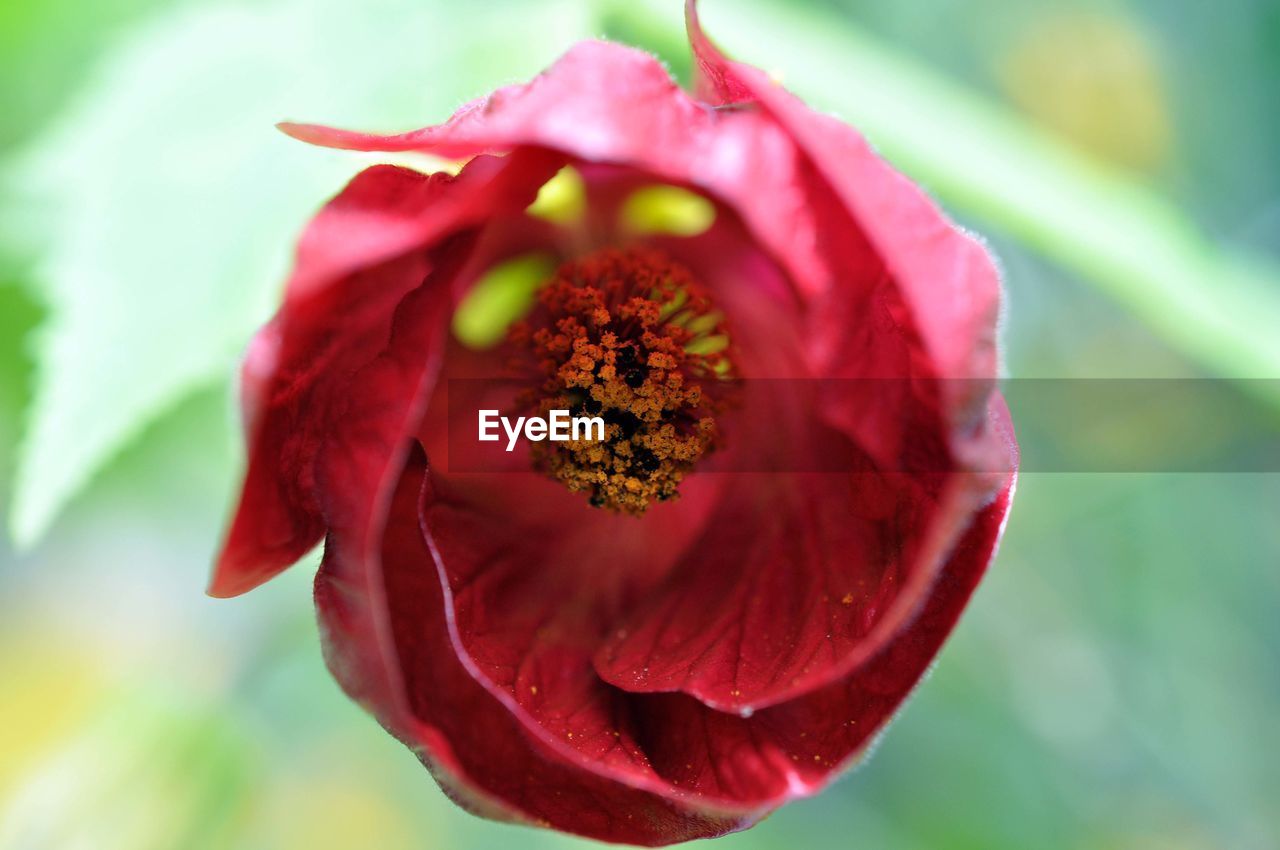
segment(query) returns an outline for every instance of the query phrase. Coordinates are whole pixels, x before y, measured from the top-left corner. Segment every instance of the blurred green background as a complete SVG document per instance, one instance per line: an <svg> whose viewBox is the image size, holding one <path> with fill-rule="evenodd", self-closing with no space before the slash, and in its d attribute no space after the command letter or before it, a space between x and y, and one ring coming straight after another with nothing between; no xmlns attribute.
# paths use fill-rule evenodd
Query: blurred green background
<svg viewBox="0 0 1280 850"><path fill-rule="evenodd" d="M243 599L214 602L201 592L242 462L230 380L237 354L276 300L296 233L309 212L371 158L305 148L271 129L284 118L391 131L441 120L460 102L536 72L578 37L604 34L658 51L677 74L688 74L678 0L496 0L466 5L433 0L87 0L0 5L0 505L10 521L0 540L0 850L132 850L566 847L578 840L474 819L448 804L414 758L338 692L319 658L309 592L310 562ZM706 27L730 53L768 69L810 101L859 125L887 157L931 190L958 220L989 237L1007 272L1006 364L1011 377L1280 377L1280 4L1272 0L704 0ZM790 806L750 832L719 841L723 848L1271 848L1280 846L1280 570L1280 474L1063 474L1025 473L1003 551L938 665L868 762L821 797ZM1276 382L1239 384L1265 416L1280 413Z"/></svg>

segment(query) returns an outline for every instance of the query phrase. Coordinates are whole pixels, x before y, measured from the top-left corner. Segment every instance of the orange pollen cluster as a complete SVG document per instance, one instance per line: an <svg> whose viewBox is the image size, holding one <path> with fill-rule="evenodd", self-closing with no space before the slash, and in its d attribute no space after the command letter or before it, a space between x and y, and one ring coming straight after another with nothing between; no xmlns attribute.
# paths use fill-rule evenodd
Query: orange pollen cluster
<svg viewBox="0 0 1280 850"><path fill-rule="evenodd" d="M727 404L727 381L733 370L728 338L722 320L689 270L654 249L606 249L562 266L540 291L537 305L528 320L513 327L512 338L524 360L531 354L540 384L521 401L541 417L556 409L566 409L576 416L598 416L605 421L605 440L582 439L534 444L534 466L575 492L584 492L594 506L639 516L655 501L675 499L680 482L720 440L717 418Z"/></svg>

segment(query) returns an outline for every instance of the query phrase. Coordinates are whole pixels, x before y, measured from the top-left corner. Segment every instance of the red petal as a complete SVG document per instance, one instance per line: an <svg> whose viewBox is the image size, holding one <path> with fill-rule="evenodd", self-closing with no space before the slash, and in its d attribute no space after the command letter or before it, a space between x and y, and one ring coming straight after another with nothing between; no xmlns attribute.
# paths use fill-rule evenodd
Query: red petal
<svg viewBox="0 0 1280 850"><path fill-rule="evenodd" d="M720 750L729 749L735 740L767 741L787 754L793 768L787 775L790 797L806 796L822 788L865 753L911 692L938 653L993 556L1006 518L1013 486L1011 477L1007 486L973 520L951 554L914 618L875 656L845 678L742 719L726 714L712 715L719 728L706 738L718 741ZM688 725L675 718L669 729L675 734Z"/></svg>
<svg viewBox="0 0 1280 850"><path fill-rule="evenodd" d="M446 601L418 527L418 497L426 466L420 452L412 456L391 501L386 534L379 551L355 560L356 550L335 537L317 580L316 595L330 668L351 696L368 706L385 725L419 755L445 789L461 805L486 816L536 823L608 841L658 845L721 834L753 824L764 812L724 812L655 782L657 790L603 776L589 763L567 758L529 734L508 705L482 686L454 652Z"/></svg>
<svg viewBox="0 0 1280 850"><path fill-rule="evenodd" d="M334 539L316 587L328 661L342 685L422 758L451 796L466 807L488 816L530 821L603 840L655 845L718 834L749 825L773 807L821 789L865 751L923 674L953 626L993 554L1008 507L1009 487L979 513L950 557L923 609L880 653L846 679L748 717L714 711L685 696L629 694L591 681L578 632L552 629L531 642L494 640L509 657L478 660L461 648L461 637L448 594L450 563L425 545L418 529L419 489L424 483L425 457L413 454L391 501L382 548L360 560L346 559L357 551ZM495 674L510 680L506 687L495 682ZM483 524L491 536L502 527ZM506 610L520 616L520 605Z"/></svg>
<svg viewBox="0 0 1280 850"><path fill-rule="evenodd" d="M655 568L647 539L671 541L671 535L625 518L603 518L575 497L533 475L530 486L497 486L448 520L430 523L458 542L447 549L464 614L459 620L462 648L483 660L516 651L530 665L539 652L538 629L552 631L561 606L571 608L580 618L559 632L606 636L595 657L603 679L629 691L685 691L717 709L760 709L840 678L880 650L919 609L957 538L1000 481L949 474L965 467L958 455L967 442L1002 445L990 431L963 440L946 422L918 340L891 313L904 310L890 281L855 234L849 215L819 182L808 185L811 206L823 212L813 234L822 256L849 272L849 285L828 292L810 318L772 266L728 215L695 240L661 240L662 246L695 269L733 323L743 377L784 379L747 381L745 409L727 426L731 449L711 465L733 470L779 469L786 472L734 477L701 536L690 541L682 560ZM916 381L805 381L814 362L829 376L917 375ZM867 473L839 476L830 473L861 456L868 458ZM910 460L925 458L925 474L914 477L901 472ZM625 595L610 584L619 573L632 576ZM546 509L563 517L542 524L530 514ZM427 438L429 456L443 459L444 445ZM494 674L494 681L519 693L512 680ZM581 572L560 569L567 562L587 565ZM510 591L509 575L519 576L519 592ZM618 607L614 601L624 595L634 602ZM667 581L645 583L653 572Z"/></svg>
<svg viewBox="0 0 1280 850"><path fill-rule="evenodd" d="M951 223L919 187L900 174L876 155L857 131L829 116L814 112L757 68L728 59L705 36L697 19L696 0L685 0L689 35L710 103L755 102L777 120L817 171L813 178L827 183L864 233L899 289L940 378L992 379L997 371L995 336L1000 294L999 274L983 246ZM988 390L979 382L957 381L945 387L958 395L951 400L956 423L963 429L981 419Z"/></svg>
<svg viewBox="0 0 1280 850"><path fill-rule="evenodd" d="M720 790L747 754L771 754L771 764L782 761L776 778L783 789L774 805L818 792L864 755L930 666L992 558L1002 530L1012 492L1012 482L977 515L948 560L921 610L879 653L847 677L747 717L714 711L681 695L669 694L636 697L635 715L646 718L649 761L679 788Z"/></svg>
<svg viewBox="0 0 1280 850"><path fill-rule="evenodd" d="M701 535L669 572L668 579L618 619L594 660L603 679L631 691L682 691L715 708L728 711L756 710L786 701L845 677L883 649L924 606L958 541L1005 474L944 473L945 466L921 475L875 471L874 464L861 473L808 472L736 473ZM834 434L791 429L771 436L797 443L778 463L820 470L823 459L850 451ZM765 441L740 432L735 436L765 469L773 462ZM994 419L981 439L1005 443Z"/></svg>
<svg viewBox="0 0 1280 850"><path fill-rule="evenodd" d="M627 612L669 573L675 553L688 553L659 599L680 607L674 620L693 625L695 639L727 632L732 639L714 650L727 653L736 648L738 669L769 663L779 655L766 642L790 631L805 635L804 623L787 623L790 602L813 594L815 576L831 582L874 573L875 555L854 548L867 542L848 517L828 515L830 542L850 545L821 557L786 538L771 546L771 528L806 518L807 503L787 506L773 519L764 511L745 522L723 511L742 508L742 501L720 499L721 475L695 476L680 503L656 507L640 521L588 509L580 497L532 473L446 474L436 469L424 500L422 524L445 585L446 618L452 623L453 649L488 693L510 709L530 735L572 763L579 763L618 781L650 787L656 782L698 792L707 806L769 807L819 780L796 778L791 757L803 731L786 747L684 696L634 694L655 684L614 677L615 689L595 677L591 661L603 624L625 624ZM870 606L894 597L859 592L856 606L830 600L846 623L821 622L827 640L837 631L840 646L817 675L798 683L771 670L779 693L804 701L818 684L830 704L842 676L860 679L877 654L905 644L920 657L900 667L902 682L872 700L852 685L838 717L857 723L856 735L833 728L829 737L849 744L801 772L823 776L853 755L904 697L946 632L938 629L935 642L911 637L922 608L937 605L936 592L980 575L990 557L1007 502L1004 495L972 521L975 504L954 510L957 541L932 571L920 572L897 617L876 618ZM770 583L749 611L716 597L714 587L728 575L748 585ZM736 707L760 703L757 692L720 702L700 690L732 689L712 663L706 680L680 683L705 702ZM861 508L867 515L911 526L901 505L880 502L883 494L862 490ZM665 647L647 660L655 681L690 657L681 646ZM759 486L739 487L733 478L728 489L753 507L770 493ZM433 456L446 457L443 424L436 424L426 438ZM1002 411L995 410L991 427L1001 441L1011 440ZM399 657L407 676L428 660L402 651ZM809 561L768 560L798 550ZM871 623L886 633L875 641L863 639ZM784 718L793 715L765 709L756 718ZM952 487L951 493L986 491L986 482L972 488ZM830 500L828 510L849 504L844 496ZM809 476L829 483L850 479L829 475ZM805 655L792 651L781 654L787 664ZM443 397L431 404L432 414L441 414ZM642 624L662 620L642 610ZM721 512L702 519L710 503Z"/></svg>
<svg viewBox="0 0 1280 850"><path fill-rule="evenodd" d="M394 308L404 294L421 283L428 269L423 254L390 259L373 258L367 266L336 270L329 279L312 269L332 265L332 243L351 246L355 263L360 262L362 241L340 242L334 235L344 222L358 224L367 209L373 218L387 201L414 197L423 204L439 193L445 181L400 169L382 167L363 172L317 216L304 236L287 300L277 316L255 336L243 364L241 389L249 456L241 498L210 586L212 596L230 596L250 590L295 561L319 541L324 529L313 491L312 465L316 450L324 438L330 409L339 403L349 375L372 359L384 344Z"/></svg>
<svg viewBox="0 0 1280 850"><path fill-rule="evenodd" d="M935 380L934 363L924 352L892 280L857 238L856 225L823 182L808 179L809 207L819 211L813 235L820 254L835 268L847 269L846 284L811 297L799 317L753 288L760 274L720 273L704 263L703 279L710 283L732 319L747 318L743 353L769 352L763 363L750 362L743 376L791 377L791 381L748 382L746 405L729 428L730 458L715 464L727 469L784 470L776 474L741 475L684 560L673 567L669 580L623 616L595 658L600 675L616 686L635 691L682 691L723 710L761 709L841 678L876 653L918 612L958 537L1004 477L961 474L964 469L1010 470L1008 447L995 429L962 422L940 398L954 388L986 390L982 382ZM687 255L749 257L743 246L711 243L713 232L686 245ZM864 474L838 476L842 457L854 462L862 454L871 463ZM803 334L801 356L788 357L780 341L795 333ZM762 324L746 310L752 298L769 310ZM820 375L809 394L804 374ZM925 474L907 475L913 464ZM798 359L806 368L785 367Z"/></svg>
<svg viewBox="0 0 1280 850"><path fill-rule="evenodd" d="M285 124L280 127L294 137L323 146L366 151L421 151L458 159L535 145L560 151L585 161L629 165L660 180L696 187L725 202L746 220L758 239L802 287L820 286L825 273L813 252L809 213L800 183L802 164L791 139L767 116L752 110L716 111L693 99L676 85L664 67L649 54L609 42L589 41L576 44L553 66L527 85L509 86L462 107L447 123L397 135L373 135L312 125Z"/></svg>
<svg viewBox="0 0 1280 850"><path fill-rule="evenodd" d="M694 89L697 97L709 103L720 105L748 103L754 100L754 94L739 82L721 53L707 37L701 27L697 12L697 0L686 0L685 11L687 29L696 66Z"/></svg>
<svg viewBox="0 0 1280 850"><path fill-rule="evenodd" d="M316 493L326 520L327 536L317 600L326 630L326 656L335 675L358 702L377 709L392 728L403 729L405 713L401 672L389 630L379 554L394 493L412 444L410 438L435 383L447 337L450 284L465 264L476 235L462 234L439 248L440 261L426 282L406 297L398 308L390 342L378 356L359 370L349 383L344 413L334 421L316 460Z"/></svg>
<svg viewBox="0 0 1280 850"><path fill-rule="evenodd" d="M531 84L504 88L464 107L444 124L394 136L377 136L308 125L282 125L286 132L313 143L359 150L417 150L456 158L538 144L590 161L628 165L673 182L700 187L733 208L805 293L826 294L865 279L865 261L855 271L815 252L814 231L836 207L854 223L846 238L869 247L904 303L904 319L915 326L939 376L950 378L992 378L996 372L994 334L999 292L998 274L982 247L953 226L921 191L880 159L853 129L812 111L752 67L724 59L696 28L693 41L701 63L716 70L731 98L747 90L764 110L709 110L680 91L657 60L636 50L603 42L582 42ZM975 387L967 395L950 400L958 426L964 428L980 421L987 390L979 385L956 383L952 388ZM832 195L833 203L815 202L815 193Z"/></svg>
<svg viewBox="0 0 1280 850"><path fill-rule="evenodd" d="M508 160L477 158L456 179L440 173L429 177L401 168L378 166L361 173L311 221L300 242L296 264L280 313L258 334L246 357L242 392L250 459L241 498L208 592L216 596L231 596L251 589L291 564L318 542L324 528L314 490L314 459L331 428L334 415L347 403L351 377L385 347L396 305L425 278L430 266L421 251L436 241L499 212L522 210L561 161L547 154L528 152Z"/></svg>

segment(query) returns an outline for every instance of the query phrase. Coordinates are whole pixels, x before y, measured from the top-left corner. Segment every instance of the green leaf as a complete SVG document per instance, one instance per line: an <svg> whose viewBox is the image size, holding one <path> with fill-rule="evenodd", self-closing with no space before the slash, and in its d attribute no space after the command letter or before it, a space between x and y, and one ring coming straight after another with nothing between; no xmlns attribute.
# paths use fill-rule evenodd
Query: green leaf
<svg viewBox="0 0 1280 850"><path fill-rule="evenodd" d="M0 6L0 102L6 106L0 113L0 148L9 148L38 129L83 79L97 57L109 43L117 27L154 7L168 4L173 0L96 0L91 4L78 0L42 0L38 3L7 3Z"/></svg>
<svg viewBox="0 0 1280 850"><path fill-rule="evenodd" d="M1030 126L1015 114L875 42L843 18L823 10L760 0L706 0L700 5L705 29L729 55L766 69L816 108L833 111L860 129L893 162L957 210L1009 234L1078 275L1124 306L1176 348L1212 371L1230 378L1273 378L1280 375L1280 270L1275 264L1227 255L1208 242L1176 207L1127 174L1096 161ZM643 17L651 34L661 27L667 36L649 45L665 52L684 48L679 10L657 0L628 3L631 15ZM1267 400L1280 407L1274 381L1245 383L1253 391L1272 393Z"/></svg>
<svg viewBox="0 0 1280 850"><path fill-rule="evenodd" d="M10 527L20 546L35 542L62 507L118 449L150 420L192 390L228 373L252 331L271 312L299 229L313 210L349 176L375 158L306 148L274 132L275 121L300 119L395 131L441 120L461 103L504 83L533 75L590 28L579 4L549 0L533 4L512 1L459 6L438 0L413 3L379 0L359 4L287 0L250 7L195 7L171 12L132 34L107 61L72 110L8 169L16 188L4 214L6 238L35 240L37 295L50 312L37 337L35 395L18 463Z"/></svg>
<svg viewBox="0 0 1280 850"><path fill-rule="evenodd" d="M25 344L28 333L40 321L40 312L23 288L0 277L0 513L6 509L10 500L9 483L12 477L15 458L15 449L21 425L21 414L27 403L30 389L31 365L29 353Z"/></svg>

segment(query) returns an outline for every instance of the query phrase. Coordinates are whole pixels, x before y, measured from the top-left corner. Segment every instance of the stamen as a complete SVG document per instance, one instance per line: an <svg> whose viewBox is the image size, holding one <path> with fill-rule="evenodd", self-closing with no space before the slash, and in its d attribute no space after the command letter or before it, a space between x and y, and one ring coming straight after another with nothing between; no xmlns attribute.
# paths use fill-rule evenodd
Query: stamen
<svg viewBox="0 0 1280 850"><path fill-rule="evenodd" d="M584 492L594 506L635 515L641 515L654 502L676 498L681 480L721 441L717 418L728 404L727 379L733 376L732 349L723 320L689 270L651 249L606 249L562 266L538 294L538 303L528 320L513 327L511 337L522 360L531 360L540 385L522 400L525 406L543 417L555 408L605 419L604 441L580 440L535 443L533 450L534 466L576 492Z"/></svg>
<svg viewBox="0 0 1280 850"><path fill-rule="evenodd" d="M632 234L668 234L689 237L703 233L714 223L716 216L715 206L707 198L683 188L669 185L652 185L635 190L625 201L620 212L620 220L623 227Z"/></svg>

